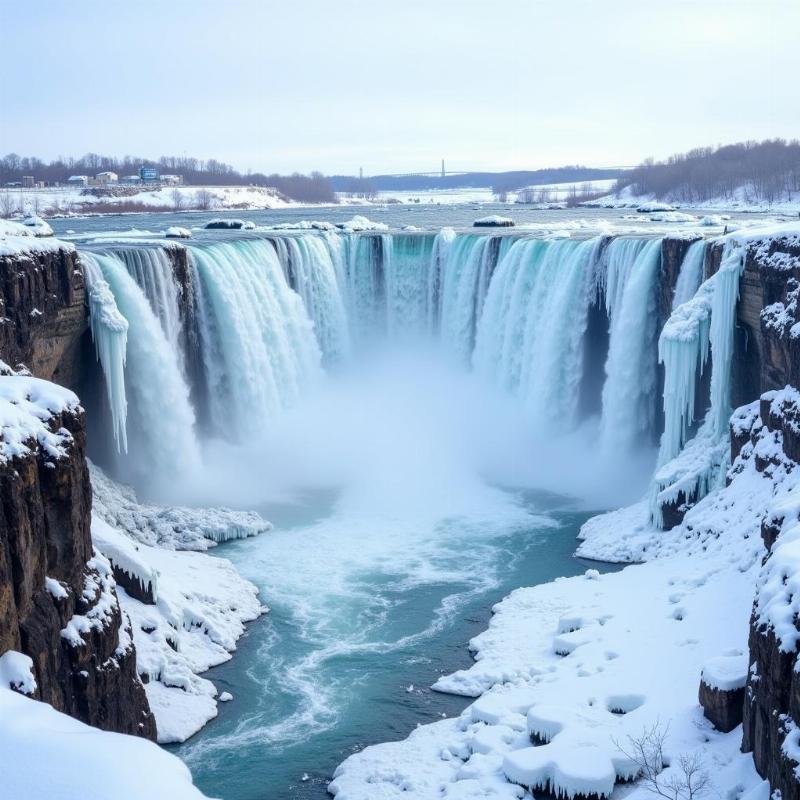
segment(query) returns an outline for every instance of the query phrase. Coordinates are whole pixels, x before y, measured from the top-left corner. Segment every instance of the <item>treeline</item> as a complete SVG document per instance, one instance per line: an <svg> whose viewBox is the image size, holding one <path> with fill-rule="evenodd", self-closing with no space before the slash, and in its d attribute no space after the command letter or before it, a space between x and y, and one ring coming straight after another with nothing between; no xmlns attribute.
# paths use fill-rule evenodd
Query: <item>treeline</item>
<svg viewBox="0 0 800 800"><path fill-rule="evenodd" d="M132 156L116 157L89 153L79 158L59 158L46 162L38 158L12 153L0 158L0 186L14 182L20 182L24 176L33 176L36 181L43 181L48 184L65 183L70 176L78 174L92 176L104 171L113 171L121 177L137 174L141 166L157 168L162 174L179 174L187 185L220 186L250 185L275 187L288 198L302 202L336 202L336 197L329 180L319 172L303 175L297 173L290 175L265 175L260 173L241 174L230 165L213 159L204 160L186 156L163 156L156 160Z"/></svg>
<svg viewBox="0 0 800 800"><path fill-rule="evenodd" d="M628 186L635 195L652 195L659 199L691 203L697 203L716 198L734 199L737 191L744 192L744 201L771 203L800 196L800 140L773 139L760 142L750 141L714 148L708 147L695 149L660 162L649 159L636 168L625 173L617 181L616 192Z"/></svg>

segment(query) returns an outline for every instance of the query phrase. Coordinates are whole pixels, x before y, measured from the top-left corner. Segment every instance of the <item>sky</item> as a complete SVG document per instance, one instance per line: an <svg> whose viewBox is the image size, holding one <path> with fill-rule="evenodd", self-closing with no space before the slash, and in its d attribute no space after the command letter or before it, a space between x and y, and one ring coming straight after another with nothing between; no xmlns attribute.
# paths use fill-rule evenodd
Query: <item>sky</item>
<svg viewBox="0 0 800 800"><path fill-rule="evenodd" d="M34 5L18 0L0 0L3 45L0 49L0 151L50 158L91 152L152 157L183 154L226 161L241 170L340 174L435 171L444 157L448 170L531 169L577 163L597 167L628 165L697 147L751 139L800 137L800 0L495 0L212 0L42 0Z"/></svg>

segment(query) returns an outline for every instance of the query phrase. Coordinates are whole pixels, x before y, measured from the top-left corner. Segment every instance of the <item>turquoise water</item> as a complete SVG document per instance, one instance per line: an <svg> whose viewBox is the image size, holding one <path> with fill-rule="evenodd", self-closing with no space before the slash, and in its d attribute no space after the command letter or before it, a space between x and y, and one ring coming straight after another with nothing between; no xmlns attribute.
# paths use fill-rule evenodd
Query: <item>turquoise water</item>
<svg viewBox="0 0 800 800"><path fill-rule="evenodd" d="M491 606L514 588L584 571L587 565L572 558L578 526L591 514L569 510L563 498L542 493L509 493L483 488L477 504L456 519L413 513L376 518L368 511L355 516L348 498L318 497L295 506L272 506L261 510L275 522L275 531L259 538L226 544L216 550L258 586L271 612L250 625L233 660L207 673L221 691L232 692L234 701L220 705L220 716L186 744L172 748L191 767L196 784L210 796L236 800L277 800L327 797L326 786L336 766L349 754L375 742L403 738L417 725L460 713L468 700L433 692L428 688L439 675L471 664L466 642L487 627Z"/></svg>

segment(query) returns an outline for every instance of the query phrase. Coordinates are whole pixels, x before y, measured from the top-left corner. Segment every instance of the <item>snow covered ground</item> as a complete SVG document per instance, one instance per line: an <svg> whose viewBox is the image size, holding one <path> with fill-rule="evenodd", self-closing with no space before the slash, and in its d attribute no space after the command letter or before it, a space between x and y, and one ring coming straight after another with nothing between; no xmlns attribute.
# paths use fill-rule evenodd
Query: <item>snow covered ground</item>
<svg viewBox="0 0 800 800"><path fill-rule="evenodd" d="M716 197L697 203L687 203L667 198L663 201L659 201L652 195L636 195L630 186L617 193L611 193L586 205L607 208L650 208L654 211L668 211L672 209L700 209L713 211L759 212L796 214L800 213L800 193L786 194L770 202L758 199L750 186L740 186L728 197Z"/></svg>

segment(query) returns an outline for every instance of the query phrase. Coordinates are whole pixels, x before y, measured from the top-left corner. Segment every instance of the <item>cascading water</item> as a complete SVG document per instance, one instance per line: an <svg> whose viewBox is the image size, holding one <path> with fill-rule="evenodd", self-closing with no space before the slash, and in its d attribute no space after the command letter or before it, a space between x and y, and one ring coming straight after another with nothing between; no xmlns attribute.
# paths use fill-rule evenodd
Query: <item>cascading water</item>
<svg viewBox="0 0 800 800"><path fill-rule="evenodd" d="M592 265L600 243L599 239L580 241L567 239L561 240L524 239L515 241L500 260L490 285L479 327L473 361L476 370L485 377L520 396L531 418L545 431L556 421L563 430L573 427L577 418L578 392L583 364L583 339L585 331Z"/></svg>
<svg viewBox="0 0 800 800"><path fill-rule="evenodd" d="M605 272L604 285L606 305L610 320L610 338L606 372L607 378L602 393L601 444L609 451L620 447L631 448L652 430L655 410L656 372L656 338L657 334L656 291L660 262L661 239L618 238L612 241L605 251Z"/></svg>
<svg viewBox="0 0 800 800"><path fill-rule="evenodd" d="M386 331L386 290L385 257L391 245L390 235L358 234L348 234L344 241L348 307L351 331L354 339L361 344L369 342L371 338Z"/></svg>
<svg viewBox="0 0 800 800"><path fill-rule="evenodd" d="M694 296L703 280L706 246L704 238L690 244L682 261L674 292L672 306L673 310L690 299Z"/></svg>
<svg viewBox="0 0 800 800"><path fill-rule="evenodd" d="M166 249L162 246L157 247L136 247L120 248L114 251L124 263L128 271L142 290L161 325L168 342L178 355L180 363L184 363L185 355L182 340L182 323L180 309L180 292L173 271L173 267Z"/></svg>
<svg viewBox="0 0 800 800"><path fill-rule="evenodd" d="M97 252L91 257L110 288L119 311L128 322L126 376L128 411L127 419L128 439L128 455L120 460L120 471L123 477L145 483L169 476L185 474L199 464L199 450L194 431L194 414L189 401L189 391L179 366L176 350L168 340L146 297L117 254Z"/></svg>
<svg viewBox="0 0 800 800"><path fill-rule="evenodd" d="M321 355L312 324L301 299L288 285L273 242L261 239L241 239L236 241L190 246L190 253L194 271L197 316L210 418L215 430L234 440L243 441L272 424L278 412L296 402L306 385L318 375Z"/></svg>
<svg viewBox="0 0 800 800"><path fill-rule="evenodd" d="M468 234L456 237L450 246L441 281L441 309L440 336L446 348L462 363L469 363L475 343L477 327L493 271L499 255L500 245L499 238L483 235Z"/></svg>
<svg viewBox="0 0 800 800"><path fill-rule="evenodd" d="M456 237L456 232L451 228L444 228L436 234L432 245L428 277L428 329L432 332L438 331L441 320L442 285L444 272L452 245Z"/></svg>
<svg viewBox="0 0 800 800"><path fill-rule="evenodd" d="M114 440L119 450L127 453L127 402L125 384L125 369L127 350L128 322L120 312L108 283L94 254L85 252L80 255L87 292L90 327L98 358L103 371L107 398L111 416Z"/></svg>
<svg viewBox="0 0 800 800"><path fill-rule="evenodd" d="M311 234L307 235L275 237L274 242L291 287L300 295L307 313L313 322L316 336L326 364L332 364L346 359L350 351L350 336L345 308L340 289L343 281L343 258L339 238L327 237Z"/></svg>
<svg viewBox="0 0 800 800"><path fill-rule="evenodd" d="M386 299L387 307L387 327L390 338L396 339L428 332L428 323L431 315L430 311L435 301L428 278L435 237L425 234L408 234L401 236L388 237L389 246L385 251Z"/></svg>

